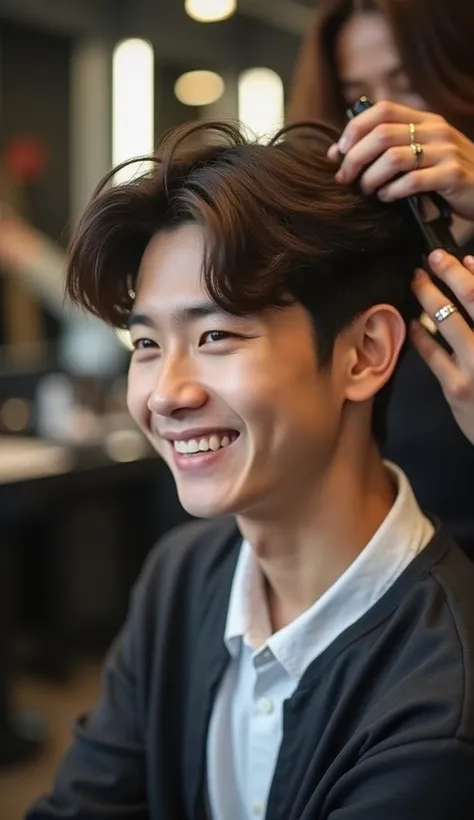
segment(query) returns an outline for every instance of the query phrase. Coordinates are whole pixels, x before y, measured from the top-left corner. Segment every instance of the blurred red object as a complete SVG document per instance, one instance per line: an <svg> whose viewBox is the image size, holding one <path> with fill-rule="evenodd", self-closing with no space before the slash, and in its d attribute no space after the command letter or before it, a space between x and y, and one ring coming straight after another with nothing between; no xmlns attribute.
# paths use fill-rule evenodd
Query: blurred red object
<svg viewBox="0 0 474 820"><path fill-rule="evenodd" d="M18 184L31 184L37 182L44 173L46 165L46 152L43 144L36 136L19 135L14 137L7 143L4 154L6 170L12 181Z"/></svg>

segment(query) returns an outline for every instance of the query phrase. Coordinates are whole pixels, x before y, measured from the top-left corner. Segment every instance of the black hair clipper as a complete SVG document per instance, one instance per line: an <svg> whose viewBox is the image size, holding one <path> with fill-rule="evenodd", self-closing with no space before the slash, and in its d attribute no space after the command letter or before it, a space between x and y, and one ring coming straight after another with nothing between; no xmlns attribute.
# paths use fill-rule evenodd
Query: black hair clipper
<svg viewBox="0 0 474 820"><path fill-rule="evenodd" d="M450 206L439 194L434 192L421 195L409 196L399 202L410 224L419 233L426 255L436 249L442 248L457 257L461 256L461 250L451 231L452 216ZM355 102L347 111L347 115L350 120L370 107L374 104L365 96ZM436 215L434 218L424 218L423 213L430 213L434 211Z"/></svg>

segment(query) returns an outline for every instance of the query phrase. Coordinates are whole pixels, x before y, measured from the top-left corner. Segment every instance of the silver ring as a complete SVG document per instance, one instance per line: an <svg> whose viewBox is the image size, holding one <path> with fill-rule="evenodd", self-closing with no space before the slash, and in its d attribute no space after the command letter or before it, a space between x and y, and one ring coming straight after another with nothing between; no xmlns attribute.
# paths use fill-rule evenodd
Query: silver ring
<svg viewBox="0 0 474 820"><path fill-rule="evenodd" d="M438 310L434 315L434 319L437 324L439 324L447 318L454 313L458 311L458 309L453 303L448 303Z"/></svg>

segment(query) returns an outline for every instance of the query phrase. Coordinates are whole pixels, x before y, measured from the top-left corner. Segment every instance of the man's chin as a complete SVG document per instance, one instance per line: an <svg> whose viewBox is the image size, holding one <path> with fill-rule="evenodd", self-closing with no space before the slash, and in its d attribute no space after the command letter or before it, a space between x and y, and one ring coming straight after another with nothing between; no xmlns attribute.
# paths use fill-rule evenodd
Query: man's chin
<svg viewBox="0 0 474 820"><path fill-rule="evenodd" d="M219 503L210 501L207 502L203 500L195 501L180 497L180 502L185 511L192 517L206 519L211 519L228 516L232 514L228 504Z"/></svg>
<svg viewBox="0 0 474 820"><path fill-rule="evenodd" d="M229 496L225 497L221 492L218 496L214 496L210 493L206 493L203 487L201 493L194 494L184 489L181 492L178 484L178 495L180 503L186 512L193 517L205 519L212 519L237 514L235 507Z"/></svg>

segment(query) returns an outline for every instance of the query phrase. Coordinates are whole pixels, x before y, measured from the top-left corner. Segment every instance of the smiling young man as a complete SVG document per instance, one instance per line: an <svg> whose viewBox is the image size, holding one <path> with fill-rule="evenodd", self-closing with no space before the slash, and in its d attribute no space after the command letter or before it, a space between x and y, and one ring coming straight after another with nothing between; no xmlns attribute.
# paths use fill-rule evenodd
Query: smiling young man
<svg viewBox="0 0 474 820"><path fill-rule="evenodd" d="M470 820L474 815L473 569L442 528L419 509L405 475L393 465L382 463L378 449L390 381L405 343L406 323L414 313L410 284L421 251L393 210L336 183L326 152L335 135L322 126L292 128L268 145L247 142L235 126L217 124L184 129L168 138L149 175L115 187L102 186L88 207L71 248L67 289L76 301L114 325L129 326L133 343L129 380L129 406L133 417L173 472L181 502L191 515L213 521L195 522L170 534L153 551L135 589L127 621L105 663L102 702L76 725L74 742L61 766L52 795L42 798L28 815L31 820L51 818L151 820L379 820Z"/></svg>

